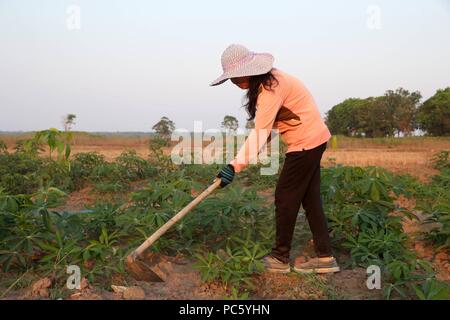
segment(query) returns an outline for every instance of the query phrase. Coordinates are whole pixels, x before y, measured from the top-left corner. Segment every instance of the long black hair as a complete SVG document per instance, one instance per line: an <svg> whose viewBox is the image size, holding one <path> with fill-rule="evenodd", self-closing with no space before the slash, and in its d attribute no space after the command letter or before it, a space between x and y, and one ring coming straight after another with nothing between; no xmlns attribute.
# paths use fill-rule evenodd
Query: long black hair
<svg viewBox="0 0 450 320"><path fill-rule="evenodd" d="M248 121L255 119L257 99L260 92L261 83L266 90L272 90L274 84L278 85L278 81L272 73L272 70L267 73L250 77L249 82L249 87L245 96L247 100L244 106L249 116Z"/></svg>

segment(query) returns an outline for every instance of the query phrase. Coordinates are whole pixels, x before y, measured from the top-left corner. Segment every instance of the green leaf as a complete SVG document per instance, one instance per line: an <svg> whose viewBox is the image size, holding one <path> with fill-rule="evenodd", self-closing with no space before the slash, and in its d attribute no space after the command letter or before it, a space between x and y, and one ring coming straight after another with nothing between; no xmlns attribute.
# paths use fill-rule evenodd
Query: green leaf
<svg viewBox="0 0 450 320"><path fill-rule="evenodd" d="M370 196L372 201L379 201L380 199L380 193L378 188L376 184L373 183L371 186L370 192Z"/></svg>
<svg viewBox="0 0 450 320"><path fill-rule="evenodd" d="M65 149L65 159L68 160L70 156L71 152L71 148L69 144L66 144Z"/></svg>

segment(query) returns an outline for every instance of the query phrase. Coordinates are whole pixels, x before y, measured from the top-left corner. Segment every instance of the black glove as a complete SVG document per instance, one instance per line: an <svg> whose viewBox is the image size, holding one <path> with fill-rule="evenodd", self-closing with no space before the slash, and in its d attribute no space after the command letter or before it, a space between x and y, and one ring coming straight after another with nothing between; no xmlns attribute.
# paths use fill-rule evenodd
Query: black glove
<svg viewBox="0 0 450 320"><path fill-rule="evenodd" d="M235 175L235 171L233 166L230 164L229 164L223 168L219 173L217 176L217 178L221 178L221 182L220 186L223 188L228 185L233 181Z"/></svg>

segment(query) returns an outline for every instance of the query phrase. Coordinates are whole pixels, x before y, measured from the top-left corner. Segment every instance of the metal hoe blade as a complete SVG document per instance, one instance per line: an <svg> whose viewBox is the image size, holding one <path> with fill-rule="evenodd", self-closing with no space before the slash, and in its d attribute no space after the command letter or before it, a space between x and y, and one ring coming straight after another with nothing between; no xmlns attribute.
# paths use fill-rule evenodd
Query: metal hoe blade
<svg viewBox="0 0 450 320"><path fill-rule="evenodd" d="M159 259L153 255L154 259L150 258L148 263L140 257L134 257L130 255L126 260L126 268L129 273L133 276L133 278L139 281L156 282L162 282L164 281L153 269L158 262ZM146 258L149 258L148 254Z"/></svg>

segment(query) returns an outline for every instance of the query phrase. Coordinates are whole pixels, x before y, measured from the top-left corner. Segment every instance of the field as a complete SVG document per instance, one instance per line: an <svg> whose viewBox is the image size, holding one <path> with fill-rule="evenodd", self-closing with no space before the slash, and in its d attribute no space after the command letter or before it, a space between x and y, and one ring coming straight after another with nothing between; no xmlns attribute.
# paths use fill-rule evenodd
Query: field
<svg viewBox="0 0 450 320"><path fill-rule="evenodd" d="M274 238L273 197L277 176L265 177L258 174L259 166L252 166L236 178L232 185L213 194L158 241L152 249L165 257L159 266L166 280L160 284L134 281L124 270L124 257L208 185L221 166L217 165L172 165L168 156L171 148L161 141L143 136L136 137L104 136L76 132L69 143L62 132L54 135L55 145L48 132L43 137L45 143L34 149L32 142L16 150L17 141L24 140L33 141L33 134L0 137L5 146L0 153L0 267L0 299L178 299L448 299L450 275L449 255L449 161L450 139L423 137L380 139L337 138L337 147L329 146L323 157L322 194L336 255L343 269L339 274L323 276L288 274L278 275L264 273L259 259L270 250ZM302 211L296 229L292 259L312 255L311 237ZM80 289L71 290L66 287L68 265L80 266L83 279ZM368 290L366 268L371 265L379 266L382 274L381 290Z"/></svg>
<svg viewBox="0 0 450 320"><path fill-rule="evenodd" d="M329 166L335 164L341 164L349 166L378 166L402 174L410 174L425 182L438 171L433 167L432 160L434 154L440 151L450 149L450 138L417 137L403 138L385 138L361 139L338 136L338 148L333 151L330 147L325 153L323 159L323 166ZM72 149L72 154L87 152L98 152L104 156L107 161L112 161L125 150L132 149L141 157L149 156L148 138L144 136L127 137L121 136L105 136L82 133L77 133L74 137ZM16 141L29 138L32 134L23 134L21 135L6 135L0 137L8 146L9 151L13 151ZM170 153L170 147L166 147L164 151L166 155Z"/></svg>

